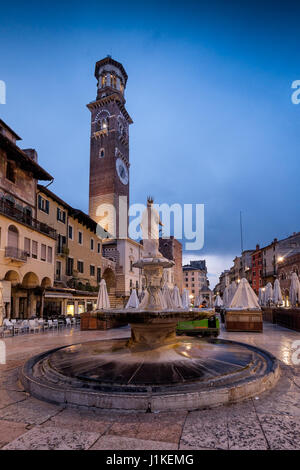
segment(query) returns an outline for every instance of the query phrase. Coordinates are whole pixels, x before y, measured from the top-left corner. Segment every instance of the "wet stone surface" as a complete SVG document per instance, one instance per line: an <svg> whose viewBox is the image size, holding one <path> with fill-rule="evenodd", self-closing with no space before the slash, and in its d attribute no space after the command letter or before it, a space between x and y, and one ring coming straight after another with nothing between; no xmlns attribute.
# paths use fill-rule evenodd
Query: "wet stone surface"
<svg viewBox="0 0 300 470"><path fill-rule="evenodd" d="M292 363L291 345L293 341L300 338L298 333L265 322L263 334L231 333L221 332L224 338L249 343L268 350L282 362L281 378L273 389L241 403L210 409L189 412L139 413L116 411L108 411L85 407L62 407L36 400L23 391L18 380L19 368L28 357L56 347L101 339L128 337L130 333L128 328L98 332L81 332L77 330L5 338L8 357L7 365L0 365L0 449L76 449L80 450L97 449L135 449L165 450L178 449L192 450L199 449L300 449L300 367Z"/></svg>

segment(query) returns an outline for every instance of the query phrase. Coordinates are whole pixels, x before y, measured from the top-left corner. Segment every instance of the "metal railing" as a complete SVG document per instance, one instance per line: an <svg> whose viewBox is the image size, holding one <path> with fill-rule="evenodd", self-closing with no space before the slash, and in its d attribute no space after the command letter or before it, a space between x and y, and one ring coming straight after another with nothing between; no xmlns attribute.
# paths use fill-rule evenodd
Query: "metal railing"
<svg viewBox="0 0 300 470"><path fill-rule="evenodd" d="M27 260L28 253L26 251L18 249L18 248L10 246L6 246L8 247L5 247L5 257L20 261L26 262Z"/></svg>
<svg viewBox="0 0 300 470"><path fill-rule="evenodd" d="M268 271L264 270L263 269L262 273L261 277L263 278L277 275L277 270L275 269L273 269Z"/></svg>
<svg viewBox="0 0 300 470"><path fill-rule="evenodd" d="M52 228L46 224L37 220L30 215L19 209L12 204L1 200L0 203L0 213L9 217L22 224L24 224L34 229L55 239L56 239L56 230Z"/></svg>

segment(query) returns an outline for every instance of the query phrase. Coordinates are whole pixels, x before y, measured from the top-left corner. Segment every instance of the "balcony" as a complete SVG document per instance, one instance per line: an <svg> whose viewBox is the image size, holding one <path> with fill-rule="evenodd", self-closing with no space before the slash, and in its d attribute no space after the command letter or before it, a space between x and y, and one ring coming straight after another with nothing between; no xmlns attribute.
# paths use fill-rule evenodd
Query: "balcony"
<svg viewBox="0 0 300 470"><path fill-rule="evenodd" d="M277 269L273 269L271 270L267 270L269 271L263 270L262 273L261 277L264 278L270 277L272 276L276 276L277 274Z"/></svg>
<svg viewBox="0 0 300 470"><path fill-rule="evenodd" d="M56 250L57 255L63 257L67 257L69 254L69 248L65 245L67 244L62 244L64 245L57 245Z"/></svg>
<svg viewBox="0 0 300 470"><path fill-rule="evenodd" d="M28 254L26 251L18 249L18 248L10 246L6 246L8 247L5 247L5 258L9 258L10 260L24 263L28 260L27 259Z"/></svg>
<svg viewBox="0 0 300 470"><path fill-rule="evenodd" d="M56 230L52 228L46 224L41 222L34 218L29 214L27 214L21 210L17 208L12 204L1 200L0 203L0 214L4 215L12 219L17 222L27 226L56 240Z"/></svg>

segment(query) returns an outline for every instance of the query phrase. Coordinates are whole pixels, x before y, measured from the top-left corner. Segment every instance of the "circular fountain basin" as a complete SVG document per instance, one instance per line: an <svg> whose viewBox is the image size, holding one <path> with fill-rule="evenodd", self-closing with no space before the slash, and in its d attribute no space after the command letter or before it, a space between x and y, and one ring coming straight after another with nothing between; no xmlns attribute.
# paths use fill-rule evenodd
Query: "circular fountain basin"
<svg viewBox="0 0 300 470"><path fill-rule="evenodd" d="M94 341L72 345L52 350L30 359L22 369L21 380L26 390L37 398L60 404L84 405L107 409L166 411L171 410L192 410L235 402L258 394L272 387L279 377L279 366L276 358L269 353L253 346L232 341L213 339L203 339L196 337L173 338L156 347L143 343L133 344L126 339Z"/></svg>

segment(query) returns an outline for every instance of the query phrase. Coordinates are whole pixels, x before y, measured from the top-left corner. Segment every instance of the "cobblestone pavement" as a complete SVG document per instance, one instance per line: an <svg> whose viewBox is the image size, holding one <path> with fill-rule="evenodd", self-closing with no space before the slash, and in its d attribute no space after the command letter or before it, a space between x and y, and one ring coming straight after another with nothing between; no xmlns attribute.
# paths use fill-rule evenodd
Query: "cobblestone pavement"
<svg viewBox="0 0 300 470"><path fill-rule="evenodd" d="M281 377L277 385L270 391L241 403L210 409L188 412L140 413L109 411L80 407L67 407L50 404L33 398L23 390L18 378L19 368L31 356L58 346L98 339L119 338L129 335L129 327L100 332L82 332L77 329L72 329L11 337L3 339L7 354L6 364L0 364L0 449L63 449L156 450L184 449L193 451L199 449L300 449L300 366L293 365L292 356L292 342L300 339L300 334L265 322L263 334L237 333L228 333L222 330L221 337L249 343L268 350L281 361Z"/></svg>

